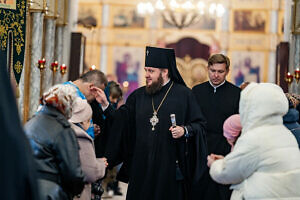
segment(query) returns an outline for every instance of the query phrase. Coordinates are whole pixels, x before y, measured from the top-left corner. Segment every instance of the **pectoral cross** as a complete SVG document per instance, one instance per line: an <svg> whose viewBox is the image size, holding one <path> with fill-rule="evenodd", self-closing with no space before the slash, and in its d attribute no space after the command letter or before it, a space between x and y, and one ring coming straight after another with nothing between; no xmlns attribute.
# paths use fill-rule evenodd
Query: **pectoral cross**
<svg viewBox="0 0 300 200"><path fill-rule="evenodd" d="M152 131L156 130L155 129L156 124L160 121L159 120L157 116L157 113L155 112L153 112L153 115L151 119L150 117L150 122L152 126Z"/></svg>

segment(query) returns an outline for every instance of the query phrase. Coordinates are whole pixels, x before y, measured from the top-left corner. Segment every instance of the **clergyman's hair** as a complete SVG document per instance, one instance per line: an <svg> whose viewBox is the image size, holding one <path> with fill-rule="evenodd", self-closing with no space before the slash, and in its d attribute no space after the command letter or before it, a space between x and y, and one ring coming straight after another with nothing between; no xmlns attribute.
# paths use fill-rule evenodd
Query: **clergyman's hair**
<svg viewBox="0 0 300 200"><path fill-rule="evenodd" d="M81 75L79 79L83 81L83 82L87 82L92 83L97 87L100 87L103 83L105 87L107 86L107 82L108 82L106 77L104 73L99 70L92 70L90 71L89 71Z"/></svg>
<svg viewBox="0 0 300 200"><path fill-rule="evenodd" d="M210 57L208 60L208 67L212 65L217 63L222 64L222 63L226 64L226 69L228 70L230 65L230 61L228 57L222 54L215 54L211 56Z"/></svg>

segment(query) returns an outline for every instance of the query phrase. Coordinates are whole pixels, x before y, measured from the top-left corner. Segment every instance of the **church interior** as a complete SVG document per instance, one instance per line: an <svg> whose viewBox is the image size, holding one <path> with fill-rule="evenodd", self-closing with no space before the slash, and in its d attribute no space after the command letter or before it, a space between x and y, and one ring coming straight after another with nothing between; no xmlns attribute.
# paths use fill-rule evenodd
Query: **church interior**
<svg viewBox="0 0 300 200"><path fill-rule="evenodd" d="M299 82L300 78L300 0L0 0L0 67L7 70L15 96L21 121L24 125L37 113L42 94L54 85L68 81L74 81L79 78L81 74L96 69L101 70L106 76L109 81L115 81L119 83L122 89L125 101L129 94L138 88L145 85L145 58L148 54L145 50L146 46L166 48L171 48L175 50L177 67L186 85L190 88L200 83L208 81L208 60L211 55L220 53L230 57L230 68L226 80L239 87L245 82L274 83L280 86L284 92L300 94ZM125 199L124 195L127 185L121 184L124 196L114 196L114 200ZM153 111L155 112L152 98Z"/></svg>
<svg viewBox="0 0 300 200"><path fill-rule="evenodd" d="M190 87L207 80L207 58L214 53L223 53L229 57L231 61L230 71L227 79L238 86L245 81L256 82L268 82L275 83L281 86L285 92L299 93L300 59L300 0L294 0L163 0L129 0L125 1L115 0L3 0L0 3L0 38L1 42L0 55L0 65L8 69L12 83L15 87L17 101L21 118L24 123L33 116L39 104L39 98L44 91L53 85L78 78L80 74L89 70L98 69L104 72L111 79L119 82L126 96L135 89L144 85L144 63L146 46L174 48L176 53L177 66L186 83Z"/></svg>

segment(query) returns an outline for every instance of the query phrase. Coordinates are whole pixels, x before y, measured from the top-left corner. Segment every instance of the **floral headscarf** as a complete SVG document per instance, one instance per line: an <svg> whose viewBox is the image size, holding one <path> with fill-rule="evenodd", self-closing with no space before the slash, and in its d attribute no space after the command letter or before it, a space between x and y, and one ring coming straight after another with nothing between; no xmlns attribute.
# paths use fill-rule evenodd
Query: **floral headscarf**
<svg viewBox="0 0 300 200"><path fill-rule="evenodd" d="M72 86L59 84L52 87L42 95L41 100L41 104L44 105L50 106L55 108L60 112L68 119L72 116L72 108L76 98L76 89Z"/></svg>

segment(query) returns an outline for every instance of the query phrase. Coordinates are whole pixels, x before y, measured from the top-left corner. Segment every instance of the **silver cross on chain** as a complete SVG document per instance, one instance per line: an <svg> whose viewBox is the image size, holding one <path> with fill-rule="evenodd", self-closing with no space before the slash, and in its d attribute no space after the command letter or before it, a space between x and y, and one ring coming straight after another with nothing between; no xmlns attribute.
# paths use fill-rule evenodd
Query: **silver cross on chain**
<svg viewBox="0 0 300 200"><path fill-rule="evenodd" d="M155 129L156 124L160 121L159 120L157 116L157 114L158 113L154 112L152 118L150 118L150 122L152 126L152 131L156 130Z"/></svg>

